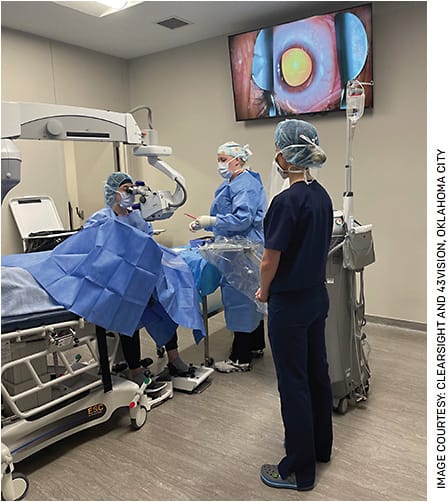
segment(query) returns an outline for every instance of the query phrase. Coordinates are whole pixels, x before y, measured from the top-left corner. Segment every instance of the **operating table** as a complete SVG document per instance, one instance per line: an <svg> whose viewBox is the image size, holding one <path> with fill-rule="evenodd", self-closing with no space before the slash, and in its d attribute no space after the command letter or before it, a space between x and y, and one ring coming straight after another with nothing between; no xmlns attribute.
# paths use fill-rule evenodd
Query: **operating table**
<svg viewBox="0 0 448 502"><path fill-rule="evenodd" d="M149 376L140 387L135 383L110 373L120 343L116 336L108 355L107 346L111 344L104 330L88 331L83 319L58 306L45 304L33 310L15 312L11 309L2 318L2 367L1 371L2 407L2 498L13 501L24 497L28 486L27 479L14 473L14 463L54 442L83 429L108 420L112 413L120 407L128 407L132 426L138 429L145 423L147 413L156 402L146 397L145 390L150 381ZM2 102L1 199L20 182L22 156L14 140L89 141L131 145L133 155L147 158L149 164L176 182L176 191L153 191L143 186L144 197L140 199L142 215L148 222L168 218L186 201L185 179L160 158L171 154L171 148L157 145L157 132L152 127L149 107L137 107L126 113L43 103ZM148 109L148 129L141 130L131 114L142 108ZM18 294L30 304L32 284L28 290ZM160 399L172 396L172 385L169 384ZM116 170L122 169L118 162Z"/></svg>
<svg viewBox="0 0 448 502"><path fill-rule="evenodd" d="M111 340L86 327L83 319L55 304L24 269L2 267L3 309L13 308L8 312L2 312L2 329L1 342L2 356L1 379L2 407L2 493L6 499L20 499L25 494L17 494L12 485L13 481L26 478L13 478L13 464L27 457L51 444L77 432L108 420L118 408L128 408L132 428L139 429L144 425L149 410L158 403L173 396L172 383L168 384L161 394L151 400L144 392L150 381L149 374L141 386L118 375L110 375L119 345L119 338L115 337ZM29 310L25 313L23 306L13 300L13 292L7 286L12 283L20 285L20 293L26 301Z"/></svg>

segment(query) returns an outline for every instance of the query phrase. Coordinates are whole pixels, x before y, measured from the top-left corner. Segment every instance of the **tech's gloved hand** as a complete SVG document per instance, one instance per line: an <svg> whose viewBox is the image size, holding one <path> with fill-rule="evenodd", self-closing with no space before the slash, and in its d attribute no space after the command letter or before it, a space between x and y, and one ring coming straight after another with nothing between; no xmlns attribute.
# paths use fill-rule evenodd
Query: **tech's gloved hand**
<svg viewBox="0 0 448 502"><path fill-rule="evenodd" d="M201 228L197 219L189 223L189 227L190 231L195 232L199 230Z"/></svg>
<svg viewBox="0 0 448 502"><path fill-rule="evenodd" d="M189 225L190 230L194 232L204 228L213 227L216 223L216 217L211 216L207 215L202 215L192 222Z"/></svg>

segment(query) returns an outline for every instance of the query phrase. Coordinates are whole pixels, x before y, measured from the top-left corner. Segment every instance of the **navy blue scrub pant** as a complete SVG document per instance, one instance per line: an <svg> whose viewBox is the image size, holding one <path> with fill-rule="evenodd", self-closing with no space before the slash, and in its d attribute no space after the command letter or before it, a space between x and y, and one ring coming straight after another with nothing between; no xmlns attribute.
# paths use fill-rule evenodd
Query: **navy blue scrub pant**
<svg viewBox="0 0 448 502"><path fill-rule="evenodd" d="M325 322L329 307L328 293L324 285L298 293L272 294L268 303L268 333L277 375L281 406L281 410L285 431L285 441L286 455L280 462L278 466L281 477L286 478L290 473L295 473L298 486L306 487L315 484L315 460L325 462L330 460L332 445L332 397L325 343Z"/></svg>

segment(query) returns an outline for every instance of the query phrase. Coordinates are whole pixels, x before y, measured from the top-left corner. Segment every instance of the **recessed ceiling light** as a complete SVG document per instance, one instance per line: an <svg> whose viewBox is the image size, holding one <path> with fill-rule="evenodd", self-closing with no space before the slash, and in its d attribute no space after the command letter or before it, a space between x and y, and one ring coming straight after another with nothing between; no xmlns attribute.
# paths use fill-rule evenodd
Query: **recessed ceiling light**
<svg viewBox="0 0 448 502"><path fill-rule="evenodd" d="M143 0L100 0L96 1L56 1L55 3L95 17L103 17L134 6L143 2Z"/></svg>
<svg viewBox="0 0 448 502"><path fill-rule="evenodd" d="M127 6L128 1L126 0L96 0L98 4L99 3L103 4L108 7L115 9L120 10Z"/></svg>

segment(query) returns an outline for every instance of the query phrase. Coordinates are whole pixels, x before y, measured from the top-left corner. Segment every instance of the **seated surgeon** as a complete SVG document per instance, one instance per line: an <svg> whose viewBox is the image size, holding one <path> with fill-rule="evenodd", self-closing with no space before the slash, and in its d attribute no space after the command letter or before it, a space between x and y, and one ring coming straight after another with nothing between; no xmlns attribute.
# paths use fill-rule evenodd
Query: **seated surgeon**
<svg viewBox="0 0 448 502"><path fill-rule="evenodd" d="M104 195L106 207L93 214L84 224L85 229L104 218L115 218L127 224L136 228L149 235L153 235L153 229L151 223L145 221L142 216L140 210L132 208L135 196L127 192L127 189L133 186L133 180L128 174L121 172L113 172L108 178L104 187ZM140 364L140 338L139 333L137 329L132 337L120 334L124 357L128 365L130 378L140 384L144 381L144 369ZM165 345L168 358L168 366L171 376L189 376L189 366L179 357L178 346L177 325L171 321L166 313L161 314L166 316L166 326L173 331L172 337ZM149 305L156 305L159 310L164 308L158 303L155 291ZM160 383L156 382L149 385L149 390L155 390L154 388L160 386Z"/></svg>

